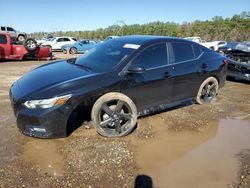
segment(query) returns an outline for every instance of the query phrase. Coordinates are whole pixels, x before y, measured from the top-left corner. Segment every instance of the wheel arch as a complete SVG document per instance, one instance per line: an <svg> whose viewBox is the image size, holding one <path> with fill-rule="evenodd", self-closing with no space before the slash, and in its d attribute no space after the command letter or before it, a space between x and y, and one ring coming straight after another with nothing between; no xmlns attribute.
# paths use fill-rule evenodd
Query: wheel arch
<svg viewBox="0 0 250 188"><path fill-rule="evenodd" d="M23 34L18 34L17 39L20 35L21 36L25 37L25 35Z"/></svg>
<svg viewBox="0 0 250 188"><path fill-rule="evenodd" d="M219 86L220 84L220 80L218 76L216 75L211 75L211 77L213 77L217 79Z"/></svg>
<svg viewBox="0 0 250 188"><path fill-rule="evenodd" d="M72 105L74 105L74 106L69 114L66 125L66 135L68 136L72 133L79 127L81 126L83 122L90 120L90 113L87 111L91 112L91 110L90 105L86 99L79 99L79 102ZM89 117L88 118L88 113L89 115Z"/></svg>

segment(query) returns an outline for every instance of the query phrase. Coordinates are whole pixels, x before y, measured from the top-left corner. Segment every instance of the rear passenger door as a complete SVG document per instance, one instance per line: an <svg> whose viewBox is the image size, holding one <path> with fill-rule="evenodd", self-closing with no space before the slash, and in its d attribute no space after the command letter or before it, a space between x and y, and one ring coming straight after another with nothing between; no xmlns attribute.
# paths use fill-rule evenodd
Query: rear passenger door
<svg viewBox="0 0 250 188"><path fill-rule="evenodd" d="M145 49L136 57L132 61L131 66L141 67L145 68L145 72L141 74L136 74L128 75L127 79L122 87L122 92L129 96L136 104L139 110L141 110L153 106L157 106L161 104L167 103L171 101L172 89L172 76L171 78L172 70L172 65L168 65L168 61L167 48L165 41L164 43L153 44Z"/></svg>
<svg viewBox="0 0 250 188"><path fill-rule="evenodd" d="M174 101L178 101L194 97L196 95L201 82L200 69L199 59L203 52L202 51L199 47L191 43L183 42L170 42L169 44L169 48L171 52L170 55L170 62L173 66L174 71L173 74L173 99Z"/></svg>

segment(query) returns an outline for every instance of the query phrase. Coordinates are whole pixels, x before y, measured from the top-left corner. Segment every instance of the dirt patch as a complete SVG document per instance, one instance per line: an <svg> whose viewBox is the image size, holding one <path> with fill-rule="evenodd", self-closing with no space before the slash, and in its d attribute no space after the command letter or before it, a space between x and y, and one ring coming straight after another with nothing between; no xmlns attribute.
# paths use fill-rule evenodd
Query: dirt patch
<svg viewBox="0 0 250 188"><path fill-rule="evenodd" d="M180 108L171 109L151 116L140 118L138 121L138 127L134 132L126 137L117 139L108 139L96 134L95 129L87 129L80 127L67 138L52 140L40 140L24 136L18 132L16 125L16 121L9 103L8 94L9 89L12 83L26 72L34 68L48 62L41 62L29 61L27 62L9 62L0 64L0 126L1 130L0 135L0 187L104 187L132 187L139 184L144 183L162 186L161 181L156 179L161 177L161 173L153 170L163 168L173 164L180 165L183 169L183 173L189 171L189 166L179 160L182 158L188 157L194 151L213 141L222 132L226 132L232 129L230 125L226 124L221 132L219 122L222 119L238 119L232 121L250 121L250 87L249 83L233 82L227 81L225 87L221 90L219 95L213 103L208 105L191 105ZM234 174L234 178L229 178L227 181L229 187L249 187L249 146L246 146L245 150L232 152L240 154L229 157L224 155L212 164L219 166L219 159L231 166L229 161L233 158L236 164L230 171ZM208 156L216 153L219 150L211 149L209 153L203 154L198 151L197 158L197 163L193 162L195 169L199 163L199 158L203 158L209 164ZM223 173L218 173L207 182L207 186L219 179L223 179ZM199 176L199 172L194 172L192 177L186 175L185 181L195 181L194 177ZM230 140L227 136L227 141L239 141L233 132ZM140 174L147 174L148 172L153 173L149 176L137 176ZM168 167L174 171L178 173L178 168ZM219 146L224 143L223 139L217 142ZM202 167L200 172L204 172L205 167ZM243 143L248 144L249 140L243 141ZM58 53L62 58L66 57L62 54ZM90 123L85 127L92 127ZM163 147L165 152L161 154ZM150 155L146 153L150 151Z"/></svg>

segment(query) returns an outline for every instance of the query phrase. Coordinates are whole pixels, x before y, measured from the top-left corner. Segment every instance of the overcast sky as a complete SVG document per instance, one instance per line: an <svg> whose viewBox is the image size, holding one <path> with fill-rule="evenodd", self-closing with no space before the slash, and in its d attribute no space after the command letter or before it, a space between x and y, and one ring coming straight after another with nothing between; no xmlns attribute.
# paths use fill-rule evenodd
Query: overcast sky
<svg viewBox="0 0 250 188"><path fill-rule="evenodd" d="M64 31L69 30L73 31L78 30L93 30L99 28L103 28L114 24L119 20L123 21L127 24L141 24L156 21L161 21L165 22L170 21L181 23L186 21L191 22L195 20L209 20L215 16L230 17L235 14L239 14L244 11L250 11L250 0L169 0L90 0L20 0L0 0L0 25L6 25L11 26L18 30L30 33L30 32L41 31Z"/></svg>

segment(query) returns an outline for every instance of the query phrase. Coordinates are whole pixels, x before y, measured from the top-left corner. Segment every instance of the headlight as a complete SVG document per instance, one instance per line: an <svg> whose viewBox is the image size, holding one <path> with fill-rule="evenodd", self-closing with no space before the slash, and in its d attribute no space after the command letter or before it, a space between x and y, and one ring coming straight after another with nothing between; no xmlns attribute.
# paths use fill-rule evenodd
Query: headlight
<svg viewBox="0 0 250 188"><path fill-rule="evenodd" d="M48 99L35 100L27 101L23 104L28 108L32 109L39 108L44 108L42 109L50 108L54 106L58 106L64 103L69 99L70 99L72 95L70 93L69 95L59 96L61 97L56 97Z"/></svg>

